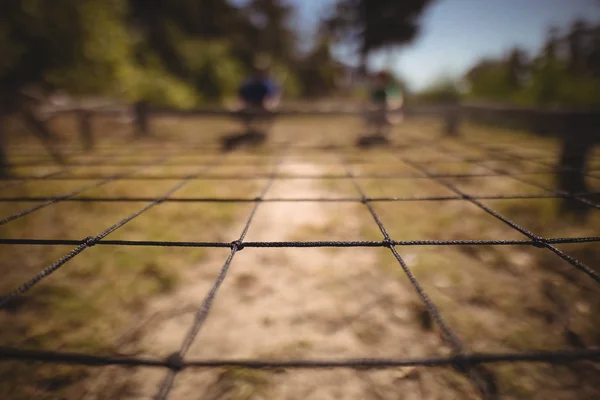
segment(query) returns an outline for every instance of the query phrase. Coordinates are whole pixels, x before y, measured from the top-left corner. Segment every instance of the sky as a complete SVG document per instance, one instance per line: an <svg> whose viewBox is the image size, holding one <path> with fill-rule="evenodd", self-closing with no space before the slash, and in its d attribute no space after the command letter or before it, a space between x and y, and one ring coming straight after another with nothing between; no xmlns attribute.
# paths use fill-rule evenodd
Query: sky
<svg viewBox="0 0 600 400"><path fill-rule="evenodd" d="M439 0L427 9L423 17L421 35L410 45L396 52L392 56L374 55L372 63L374 67L384 66L392 69L407 80L412 88L418 90L443 77L460 76L481 57L502 55L517 45L531 52L535 52L542 46L550 24L565 28L576 18L581 17L591 21L600 21L600 0ZM310 31L331 6L335 0L287 0L297 8L298 16L297 25L302 27L304 32ZM350 63L355 61L354 55L347 48L339 48L334 54Z"/></svg>

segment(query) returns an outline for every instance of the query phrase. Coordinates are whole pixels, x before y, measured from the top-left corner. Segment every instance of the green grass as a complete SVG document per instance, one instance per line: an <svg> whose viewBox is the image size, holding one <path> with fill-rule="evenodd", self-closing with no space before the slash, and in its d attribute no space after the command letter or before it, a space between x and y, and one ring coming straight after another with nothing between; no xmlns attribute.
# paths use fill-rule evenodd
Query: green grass
<svg viewBox="0 0 600 400"><path fill-rule="evenodd" d="M114 346L123 327L154 297L172 292L181 284L186 269L199 266L211 254L206 248L177 248L110 246L98 245L85 250L23 296L13 302L7 311L0 312L1 338L2 345L33 349L64 350L100 354L111 353L119 349ZM187 241L231 241L230 233L237 223L247 217L251 203L162 203L146 211L110 235L105 239ZM127 216L144 207L148 202L107 203L73 202L58 202L0 227L0 238L81 239L98 234ZM86 368L11 362L0 363L0 399L53 399L61 396L75 398L90 371ZM20 246L2 245L0 261L0 289L2 293L8 292L72 250L76 246ZM158 197L177 184L178 180L124 180L111 182L84 192L79 196L122 197ZM256 190L259 182L243 181L191 181L172 197L244 197ZM9 186L2 191L2 197L59 196L95 182L91 180L47 180ZM198 164L195 170L208 161L205 155L189 150L187 155L170 158L169 165L153 167L149 172L156 175L193 173L175 164L184 162ZM156 143L127 143L127 150L135 155L119 157L121 161L142 163L157 157ZM74 176L121 173L129 167L76 167L70 172ZM90 161L99 156L112 153L119 143L104 138L98 150L86 156L71 157L82 162ZM22 202L17 204L0 203L0 217L5 217L38 204ZM53 169L46 167L19 168L14 174L45 173ZM192 127L171 125L170 129L189 135ZM14 156L23 162L23 156Z"/></svg>
<svg viewBox="0 0 600 400"><path fill-rule="evenodd" d="M573 336L589 347L600 345L599 296L592 280L547 250L524 246L397 246L398 251L450 325L471 350L489 352L574 348ZM110 354L119 331L153 297L173 291L180 285L187 268L199 266L210 254L203 248L175 248L96 246L79 255L0 315L2 345ZM525 239L523 235L465 200L420 202L375 202L371 203L394 240ZM159 119L153 123L154 139L130 144L119 135L127 132L110 121L98 121L99 129L111 129L107 137L99 138L99 150L89 155L72 154L73 160L84 161L118 151L129 161L144 162L182 141L191 144L187 155L174 158L168 166L150 168L139 173L151 175L195 173L196 169L175 164L209 162L218 147L218 138L238 128L236 124L213 119L200 125L194 120ZM106 238L128 240L231 241L230 228L247 216L251 203L163 203L149 210ZM399 126L396 142L410 145L424 139L434 142L419 149L344 151L347 162L377 161L373 164L352 164L356 174L393 173L420 173L398 159L420 160L428 171L444 174L484 172L472 163L456 163L433 150L436 145L468 157L485 157L481 152L439 136L439 123L424 119ZM66 202L56 204L0 227L0 237L63 238L79 239L97 234L147 203L86 203ZM583 363L564 366L513 364L491 366L503 397L518 398L597 398L598 392L594 367ZM5 362L0 365L0 399L48 399L77 393L77 384L90 373L84 368ZM540 236L583 236L600 234L600 213L594 210L584 218L562 213L557 200L483 200L485 204ZM291 140L296 145L351 145L361 129L352 118L306 119L282 120L273 141ZM347 203L320 225L304 225L290 240L310 240L315 238L350 239L344 235L351 231L352 239L383 240L381 231L363 204ZM70 251L73 246L0 246L0 289L4 293ZM238 369L223 369L207 393L233 399L268 398L271 373ZM453 195L445 186L427 179L358 179L367 196L428 196ZM519 132L465 125L462 134L469 140L497 145L520 143L519 154L534 155L536 147L556 151L556 141ZM255 197L266 181L191 181L172 197ZM446 178L448 182L473 195L534 193L537 189L507 178ZM178 181L117 181L86 192L81 196L158 196ZM13 186L2 191L2 196L45 196L66 193L85 183L55 180ZM406 291L414 294L410 304L424 331L432 330L424 308L396 260L389 256L376 261L385 272L404 284ZM447 369L422 372L431 378L434 388L448 387L465 398L477 398L465 378ZM277 155L279 151L265 148L230 155L214 173L228 174L265 172L269 168L248 170L246 155ZM593 243L556 246L573 257L595 267L600 257L600 246ZM359 196L352 186L323 179L323 189L335 196ZM337 154L301 155L316 164L333 163L322 172L339 172ZM485 165L510 171L536 167L526 162L486 162ZM81 166L70 172L76 177L99 172L111 174L122 170ZM376 339L376 327L358 325L356 335L368 344ZM271 356L294 357L311 343L296 343ZM0 203L0 218L32 205ZM19 167L19 174L51 172L55 167ZM531 176L543 185L552 184L552 176ZM356 220L351 229L343 222L348 214ZM209 150L192 150L198 142L209 146ZM68 121L55 121L66 129ZM74 139L65 133L64 140Z"/></svg>
<svg viewBox="0 0 600 400"><path fill-rule="evenodd" d="M228 368L222 370L218 375L213 383L207 389L201 398L215 400L221 399L238 400L250 400L267 399L269 379L271 373L265 371L239 368Z"/></svg>
<svg viewBox="0 0 600 400"><path fill-rule="evenodd" d="M490 352L563 349L577 346L567 337L569 332L589 347L600 346L600 321L595 316L600 305L600 298L592 280L547 250L524 246L457 246L451 247L417 246L399 246L398 251L448 322L472 351ZM477 207L464 201L438 202L377 202L371 203L394 240L436 239L441 240L474 239L525 239L527 238ZM564 399L592 398L598 394L595 378L580 371L583 366L552 366L528 364L508 364L489 368L496 374L501 394L507 398L531 398L542 391L549 380ZM584 218L561 211L560 200L484 200L485 204L540 236L555 237L598 235L600 231L600 213L592 209ZM444 186L428 180L402 180L386 181L365 179L358 182L368 196L427 196L446 195ZM469 139L496 145L522 143L522 155L533 154L529 147L557 150L556 141L523 133L480 128L468 125L462 132ZM540 193L539 189L508 178L446 179L471 195ZM594 243L558 246L563 251L593 267L600 258L600 246ZM370 160L383 160L375 165L355 166L355 172L361 174L377 171L402 171L407 164L389 162L387 150L371 150ZM428 171L439 173L470 173L479 172L474 164L433 162L423 165ZM407 290L413 290L395 259L381 258L378 264L392 276L406 284ZM361 218L361 235L366 240L382 240L383 236L372 218ZM484 155L441 137L435 144L467 156L480 157ZM422 151L395 151L394 157L427 160L429 156L429 148ZM516 170L533 167L525 163L508 162L493 167ZM527 178L546 185L553 185L553 176L531 176ZM405 126L403 140L409 140L417 131L416 126ZM421 139L436 137L435 130L423 129L418 131ZM577 379L581 382L578 387L570 383ZM423 308L416 306L415 313Z"/></svg>

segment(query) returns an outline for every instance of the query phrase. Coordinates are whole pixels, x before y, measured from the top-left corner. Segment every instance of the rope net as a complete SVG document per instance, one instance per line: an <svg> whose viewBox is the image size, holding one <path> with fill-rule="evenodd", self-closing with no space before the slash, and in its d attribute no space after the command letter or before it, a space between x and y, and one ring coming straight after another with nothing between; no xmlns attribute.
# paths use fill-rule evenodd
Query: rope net
<svg viewBox="0 0 600 400"><path fill-rule="evenodd" d="M598 362L600 350L591 346L492 352L471 350L473 345L463 340L435 298L429 295L430 282L422 281L411 263L410 248L423 247L430 253L452 246L476 253L478 248L497 246L510 257L516 248L532 248L544 253L543 259L556 257L579 274L576 279L588 280L583 290L598 290L600 275L595 267L574 256L564 246L599 243L600 235L546 235L518 221L500 204L555 200L580 204L589 213L598 213L600 185L600 157L593 158L586 176L591 188L587 193L564 193L554 187L551 177L560 171L556 166L556 151L551 147L525 147L519 142L489 143L461 138L439 140L435 135L424 136L415 134L398 135L398 142L377 150L362 151L345 144L326 146L296 142L292 139L268 144L263 151L222 153L203 142L185 146L146 144L134 148L106 145L93 155L72 153L71 163L60 169L43 170L52 163L27 146L15 147L12 165L17 174L2 180L0 205L7 206L0 217L0 244L5 248L13 246L41 246L65 251L50 264L40 267L37 273L22 277L21 283L4 291L0 298L0 306L9 317L19 314L19 303L25 301L30 291L51 279L60 280L61 271L74 259L94 248L98 252L108 247L150 249L173 248L224 249L228 252L203 299L193 311L194 316L178 346L166 357L146 357L135 355L106 355L8 345L0 346L0 359L95 366L119 366L160 368L166 370L154 398L168 399L179 374L185 370L218 368L281 369L388 369L402 367L452 367L466 376L483 398L495 398L498 392L497 383L490 376L488 366L500 363L539 363L558 364L589 361ZM396 273L404 275L449 353L385 357L378 355L358 358L327 357L284 359L258 358L233 358L213 359L189 357L190 347L203 344L200 335L222 286L231 273L231 265L240 252L259 248L283 249L334 248L343 253L350 248L381 249L395 259ZM299 203L321 203L336 207L342 204L355 204L370 220L370 228L379 231L377 240L342 240L332 235L324 240L308 236L305 240L246 240L258 213L268 211L269 204L284 204L292 208ZM220 205L247 206L247 215L237 222L241 229L231 240L203 241L190 236L183 240L154 240L143 236L118 238L116 234L160 207L207 207ZM430 211L459 203L476 208L484 220L493 220L505 227L506 237L479 237L477 231L469 231L470 221L465 219L465 238L415 238L397 227L403 221L396 221L382 210L392 207L424 207ZM38 237L36 230L14 237L11 226L27 219L35 223L37 214L73 204L121 208L128 212L112 222L107 214L104 228L76 238L67 230L63 236ZM294 184L303 181L317 181L345 189L312 196L288 196L272 188L283 182ZM247 196L224 196L217 192L200 196L184 194L187 187L213 183L225 186L252 184ZM413 193L391 195L389 189L400 183L410 183L415 189ZM319 168L315 171L295 170L286 166L307 160ZM134 182L144 190L102 191L113 184L125 188ZM41 183L51 183L47 194L34 189ZM499 185L487 192L485 183L492 179ZM168 227L184 222L175 219L160 226ZM187 219L192 220L198 215L190 211ZM564 218L565 227L573 223L572 219ZM520 190L504 192L502 186ZM86 225L85 217L74 224ZM443 233L445 226L441 225L435 228ZM20 260L12 260L16 269ZM206 225L205 230L218 229Z"/></svg>

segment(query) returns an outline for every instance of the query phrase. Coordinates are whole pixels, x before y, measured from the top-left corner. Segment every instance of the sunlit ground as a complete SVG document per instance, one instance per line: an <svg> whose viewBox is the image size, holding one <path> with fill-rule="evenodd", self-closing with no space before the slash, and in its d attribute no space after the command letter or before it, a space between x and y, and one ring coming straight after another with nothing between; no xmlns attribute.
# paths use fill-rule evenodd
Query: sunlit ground
<svg viewBox="0 0 600 400"><path fill-rule="evenodd" d="M239 129L235 122L219 119L153 119L153 138L133 141L130 127L116 120L101 117L95 121L96 149L88 154L80 150L73 120L64 117L53 122L70 165L58 167L30 135L14 141L10 147L15 176L49 178L0 181L1 198L16 200L0 202L0 220L36 207L40 208L0 226L0 239L80 240L98 235L138 212L143 212L106 236L104 240L135 241L138 245L99 244L83 251L0 313L1 346L94 353L165 357L177 350L231 250L226 247L162 247L160 242L231 242L238 239L250 220L244 241L383 241L381 227L362 200L364 196L391 239L402 242L395 248L452 331L470 352L511 352L587 348L600 345L598 283L548 249L524 244L474 244L472 240L527 241L529 237L482 208L487 207L535 235L550 238L600 236L600 211L591 207L585 215L566 212L552 195L559 142L519 132L464 125L459 139L444 138L438 120L409 120L395 129L392 146L366 150L354 147L362 125L354 118L291 118L277 121L265 146L221 152L219 139ZM450 354L452 349L389 248L380 247L264 248L248 247L237 253L208 316L185 359L336 359L352 357L403 358ZM363 399L468 399L482 396L467 376L453 369L418 366L381 371L340 369L326 370L253 371L242 369L185 370L177 376L172 399L303 399L340 398ZM0 399L93 398L153 398L166 371L140 368L85 368L2 361L0 365ZM513 363L486 365L484 373L503 398L570 399L596 398L600 393L598 364L584 361L561 365ZM77 243L32 245L0 244L0 291L7 293L77 247ZM555 248L597 270L599 243L555 244ZM592 157L587 184L591 191L600 191L600 153ZM263 199L252 214L257 196ZM153 201L164 196L174 201Z"/></svg>

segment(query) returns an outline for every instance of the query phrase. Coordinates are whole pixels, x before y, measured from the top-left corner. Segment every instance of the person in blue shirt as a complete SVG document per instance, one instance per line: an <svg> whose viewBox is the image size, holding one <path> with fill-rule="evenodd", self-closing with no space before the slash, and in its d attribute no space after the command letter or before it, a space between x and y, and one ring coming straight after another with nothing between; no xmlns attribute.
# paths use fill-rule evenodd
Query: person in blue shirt
<svg viewBox="0 0 600 400"><path fill-rule="evenodd" d="M239 91L239 97L245 106L260 108L267 110L273 109L277 105L278 95L278 91L277 84L269 78L267 67L256 67L253 76L242 84Z"/></svg>
<svg viewBox="0 0 600 400"><path fill-rule="evenodd" d="M259 60L254 66L252 75L240 85L238 92L238 97L237 101L230 110L236 112L244 126L244 132L240 134L235 134L226 136L222 139L223 145L223 149L227 151L246 144L256 145L264 142L266 138L266 133L270 126L273 120L273 112L279 103L280 95L279 85L269 75L269 68L267 63L263 60Z"/></svg>
<svg viewBox="0 0 600 400"><path fill-rule="evenodd" d="M260 134L264 135L272 118L270 114L278 106L280 98L280 91L277 83L269 77L269 67L264 63L257 63L254 68L252 76L243 83L239 90L239 98L241 105L241 111L243 120L248 133Z"/></svg>

